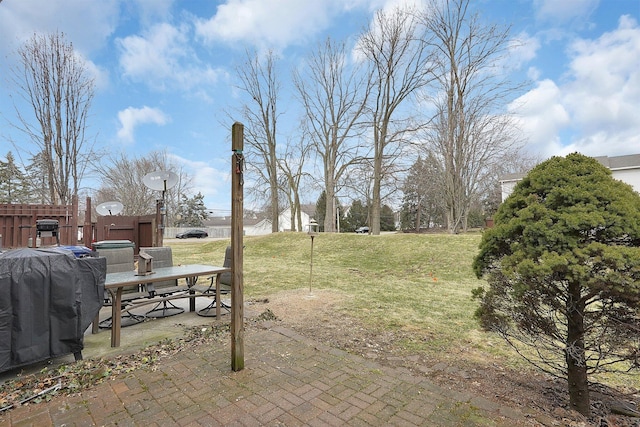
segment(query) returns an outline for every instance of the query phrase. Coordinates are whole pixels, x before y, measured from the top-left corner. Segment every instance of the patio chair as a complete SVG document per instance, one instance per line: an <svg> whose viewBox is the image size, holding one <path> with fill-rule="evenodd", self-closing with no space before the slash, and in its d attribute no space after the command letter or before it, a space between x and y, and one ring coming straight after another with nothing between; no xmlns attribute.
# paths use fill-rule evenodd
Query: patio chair
<svg viewBox="0 0 640 427"><path fill-rule="evenodd" d="M198 315L208 317L216 317L216 277L214 276L209 278L208 277L209 283L200 285L196 283L191 289L205 296L213 297L213 301L206 307L196 312ZM231 275L230 271L225 273L222 273L220 283L220 295L231 294ZM232 254L231 245L226 247L223 267L230 268ZM230 312L231 307L220 299L221 305L227 312Z"/></svg>
<svg viewBox="0 0 640 427"><path fill-rule="evenodd" d="M101 249L96 251L98 256L107 258L107 273L112 273L130 271L134 271L134 256L132 247L117 248ZM140 291L138 286L123 287L122 300L121 304L124 309L132 301L138 299L144 298L148 295ZM129 312L122 314L121 327L125 327L140 323L145 319L145 315L140 315ZM111 328L113 318L109 317L99 322L99 327L105 329ZM105 291L105 303L110 304L109 292Z"/></svg>
<svg viewBox="0 0 640 427"><path fill-rule="evenodd" d="M186 293L188 290L187 284L179 285L177 280L168 280L160 282L154 282L146 286L146 290L151 298L156 297L167 297L179 293ZM153 268L173 267L172 252L171 247L149 247L147 248L140 248L140 253L145 253L153 258ZM157 318L173 316L184 312L183 308L177 306L165 298L157 304L150 310L146 312L146 316Z"/></svg>

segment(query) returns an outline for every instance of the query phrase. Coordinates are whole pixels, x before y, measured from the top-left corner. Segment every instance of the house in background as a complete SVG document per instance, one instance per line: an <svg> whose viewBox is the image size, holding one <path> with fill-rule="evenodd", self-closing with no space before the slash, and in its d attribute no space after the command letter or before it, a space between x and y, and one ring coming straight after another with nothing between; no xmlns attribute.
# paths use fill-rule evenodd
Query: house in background
<svg viewBox="0 0 640 427"><path fill-rule="evenodd" d="M264 235L272 233L272 224L271 220L255 214L247 215L243 218L243 225L244 235L249 236ZM213 216L204 221L203 227L196 227L204 230L208 232L210 237L226 238L230 237L231 225L231 216ZM302 229L295 231L308 232L310 220L315 213L315 205L303 205L301 209ZM279 232L291 231L291 209L289 208L279 213ZM171 229L168 235L173 236L176 232L185 230L179 229Z"/></svg>
<svg viewBox="0 0 640 427"><path fill-rule="evenodd" d="M593 157L603 165L607 167L611 170L613 178L624 182L632 186L635 191L640 193L640 154L609 157L607 156ZM510 174L504 176L500 181L502 197L502 203L511 194L516 184L526 176L526 173Z"/></svg>
<svg viewBox="0 0 640 427"><path fill-rule="evenodd" d="M262 235L271 233L272 221L266 218L255 224L251 227L245 227L245 231L246 235ZM302 232L308 232L309 228L309 224L311 219L315 213L315 205L301 205L301 212L302 230L297 230L297 223L295 223L295 231ZM279 214L278 223L278 232L290 231L292 230L291 223L291 208L288 208Z"/></svg>

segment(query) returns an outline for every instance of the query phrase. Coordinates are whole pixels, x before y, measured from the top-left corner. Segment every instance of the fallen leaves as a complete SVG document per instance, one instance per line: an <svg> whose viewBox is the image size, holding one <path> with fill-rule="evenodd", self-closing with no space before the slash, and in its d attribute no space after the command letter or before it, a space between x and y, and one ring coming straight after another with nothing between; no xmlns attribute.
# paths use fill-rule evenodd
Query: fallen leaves
<svg viewBox="0 0 640 427"><path fill-rule="evenodd" d="M184 336L174 340L167 339L155 345L150 346L132 355L121 355L108 359L103 358L82 360L74 363L61 365L57 367L47 367L36 373L18 377L0 384L0 413L26 403L37 403L50 400L55 396L61 394L73 394L121 374L129 373L137 369L153 369L154 365L161 359L191 347L222 338L229 330L228 325L218 325L214 326L186 328Z"/></svg>

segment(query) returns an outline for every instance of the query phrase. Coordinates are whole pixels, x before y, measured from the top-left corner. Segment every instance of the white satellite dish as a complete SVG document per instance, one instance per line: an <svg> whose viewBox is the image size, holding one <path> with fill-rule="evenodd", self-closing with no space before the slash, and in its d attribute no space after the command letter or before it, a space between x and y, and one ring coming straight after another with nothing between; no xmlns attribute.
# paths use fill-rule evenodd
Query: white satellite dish
<svg viewBox="0 0 640 427"><path fill-rule="evenodd" d="M100 215L104 216L109 215L117 215L122 212L123 208L123 204L117 201L107 201L109 202L104 202L100 204L96 207L96 212Z"/></svg>
<svg viewBox="0 0 640 427"><path fill-rule="evenodd" d="M165 191L175 186L178 182L178 176L174 173L170 171L157 171L146 174L143 178L143 182L145 186L153 190L161 191Z"/></svg>

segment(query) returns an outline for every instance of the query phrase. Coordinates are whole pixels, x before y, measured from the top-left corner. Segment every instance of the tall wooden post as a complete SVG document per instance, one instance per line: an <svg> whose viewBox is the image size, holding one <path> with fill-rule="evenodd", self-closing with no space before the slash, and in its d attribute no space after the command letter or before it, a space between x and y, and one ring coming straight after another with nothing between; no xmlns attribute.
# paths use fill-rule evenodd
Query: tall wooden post
<svg viewBox="0 0 640 427"><path fill-rule="evenodd" d="M70 245L77 245L79 241L78 236L78 229L79 201L77 195L72 195L72 205L71 226L71 230L68 234L69 242Z"/></svg>
<svg viewBox="0 0 640 427"><path fill-rule="evenodd" d="M244 139L243 135L244 129L243 124L237 122L232 125L232 202L231 235L232 257L231 328L232 362L232 371L241 371L244 367L244 333L243 300L243 186L244 162L243 151Z"/></svg>
<svg viewBox="0 0 640 427"><path fill-rule="evenodd" d="M163 217L164 201L161 199L156 199L156 213L155 218L156 232L155 237L153 240L152 246L159 247L163 247L163 238L164 228Z"/></svg>
<svg viewBox="0 0 640 427"><path fill-rule="evenodd" d="M83 226L83 242L85 247L92 248L92 242L93 234L91 218L91 211L92 207L91 202L91 197L86 197L85 216Z"/></svg>

